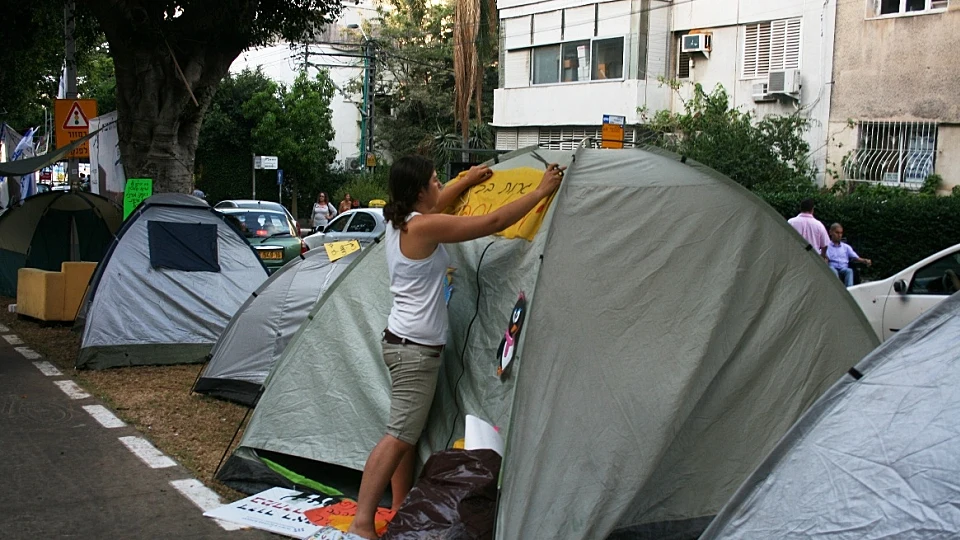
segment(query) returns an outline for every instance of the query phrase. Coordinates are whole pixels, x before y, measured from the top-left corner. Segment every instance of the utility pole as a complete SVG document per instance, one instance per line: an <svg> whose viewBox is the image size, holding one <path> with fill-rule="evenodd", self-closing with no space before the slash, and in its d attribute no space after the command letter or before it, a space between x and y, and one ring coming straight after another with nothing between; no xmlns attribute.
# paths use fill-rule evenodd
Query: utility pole
<svg viewBox="0 0 960 540"><path fill-rule="evenodd" d="M66 95L66 99L74 99L78 98L77 85L77 76L75 55L76 49L74 36L76 23L75 12L75 0L66 0L64 9L65 25L64 29L65 35ZM79 158L69 158L67 170L69 187L73 190L79 190Z"/></svg>
<svg viewBox="0 0 960 540"><path fill-rule="evenodd" d="M376 69L376 45L374 41L368 38L366 41L364 54L367 67L365 71L365 77L366 85L365 89L367 106L366 111L367 120L366 125L367 130L366 139L367 145L364 158L364 163L370 173L376 165L376 158L374 150L374 112Z"/></svg>

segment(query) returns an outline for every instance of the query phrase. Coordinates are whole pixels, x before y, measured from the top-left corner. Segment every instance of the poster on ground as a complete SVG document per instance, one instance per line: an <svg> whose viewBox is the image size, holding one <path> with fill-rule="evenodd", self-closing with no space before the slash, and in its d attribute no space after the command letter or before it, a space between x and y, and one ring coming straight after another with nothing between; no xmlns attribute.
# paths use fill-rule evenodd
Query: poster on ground
<svg viewBox="0 0 960 540"><path fill-rule="evenodd" d="M306 494L297 491L276 487L260 493L204 513L205 516L294 538L306 539L321 529L313 523L303 514L308 510L319 508L333 500L325 496Z"/></svg>

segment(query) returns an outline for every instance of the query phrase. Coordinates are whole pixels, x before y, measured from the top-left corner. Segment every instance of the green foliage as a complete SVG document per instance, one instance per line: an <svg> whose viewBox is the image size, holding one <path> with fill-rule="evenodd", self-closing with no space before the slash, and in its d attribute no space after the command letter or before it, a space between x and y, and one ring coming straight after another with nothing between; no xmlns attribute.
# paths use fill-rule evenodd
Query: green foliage
<svg viewBox="0 0 960 540"><path fill-rule="evenodd" d="M806 193L813 192L816 173L809 160L810 149L803 136L809 125L809 120L799 115L769 115L759 118L753 113L731 108L727 92L719 84L709 95L696 83L691 98L685 102L684 112L659 111L653 117L649 126L654 132L653 143L688 157L713 168L752 190L770 192L784 191ZM677 84L671 84L677 90Z"/></svg>
<svg viewBox="0 0 960 540"><path fill-rule="evenodd" d="M937 197L918 195L902 189L878 186L874 187L859 187L851 194L840 197L827 192L812 196L816 202L815 216L828 227L835 222L842 223L848 241L860 256L872 259L873 265L862 272L864 279L883 279L927 256L960 242L960 197ZM786 219L798 214L800 201L808 196L797 193L766 193L761 196Z"/></svg>
<svg viewBox="0 0 960 540"><path fill-rule="evenodd" d="M259 155L276 155L285 174L285 182L289 184L296 183L297 189L307 196L320 190L330 190L328 171L336 156L336 150L329 144L334 137L330 104L334 91L334 86L325 70L321 70L312 80L304 71L300 73L290 89L270 82L268 87L254 94L242 107L245 118L256 121L252 131L253 150ZM275 184L275 173L264 171L268 176L272 175Z"/></svg>
<svg viewBox="0 0 960 540"><path fill-rule="evenodd" d="M246 70L236 75L229 74L223 80L204 118L198 141L195 171L196 185L207 193L207 200L212 203L225 199L248 198L251 194L252 148L251 133L259 121L257 117L248 118L243 111L244 104L251 100L255 94L271 91L275 86L260 70L254 71ZM258 171L258 195L276 194L276 177L270 178L265 171Z"/></svg>
<svg viewBox="0 0 960 540"><path fill-rule="evenodd" d="M919 191L921 194L936 195L937 191L941 186L943 182L942 176L934 173L927 176L924 181L922 186Z"/></svg>
<svg viewBox="0 0 960 540"><path fill-rule="evenodd" d="M388 9L380 8L376 39L380 48L376 85L376 105L375 138L377 145L397 157L413 153L425 155L434 159L439 171L451 159L459 160L461 156L450 153L450 148L490 148L492 144L491 129L485 124L479 127L472 125L470 140L464 145L454 115L453 27L454 4L451 0L435 3L425 3L420 0L390 0ZM492 119L493 89L497 87L497 70L494 62L485 65L482 117ZM359 81L355 81L349 88L355 92L359 90Z"/></svg>
<svg viewBox="0 0 960 540"><path fill-rule="evenodd" d="M350 193L353 199L361 201L364 205L368 204L370 200L377 199L388 200L388 194L387 185L388 171L388 167L380 167L375 169L373 173L363 173L350 175L345 183L333 193L335 205L340 203L346 193Z"/></svg>
<svg viewBox="0 0 960 540"><path fill-rule="evenodd" d="M78 63L78 90L81 98L97 99L98 114L104 114L116 110L117 106L116 89L116 79L113 61L109 52L109 45L104 41L85 54Z"/></svg>

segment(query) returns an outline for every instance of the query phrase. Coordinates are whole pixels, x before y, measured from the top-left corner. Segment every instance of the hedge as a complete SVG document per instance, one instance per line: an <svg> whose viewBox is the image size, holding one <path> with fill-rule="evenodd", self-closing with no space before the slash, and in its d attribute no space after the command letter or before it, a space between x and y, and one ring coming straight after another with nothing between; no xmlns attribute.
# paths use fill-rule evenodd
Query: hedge
<svg viewBox="0 0 960 540"><path fill-rule="evenodd" d="M846 195L819 193L814 195L795 193L757 194L786 219L798 214L801 200L810 197L816 201L815 216L828 227L835 222L842 224L847 241L861 257L872 259L873 266L862 271L863 278L869 280L883 279L928 256L960 242L960 197L942 197L912 194L855 193Z"/></svg>

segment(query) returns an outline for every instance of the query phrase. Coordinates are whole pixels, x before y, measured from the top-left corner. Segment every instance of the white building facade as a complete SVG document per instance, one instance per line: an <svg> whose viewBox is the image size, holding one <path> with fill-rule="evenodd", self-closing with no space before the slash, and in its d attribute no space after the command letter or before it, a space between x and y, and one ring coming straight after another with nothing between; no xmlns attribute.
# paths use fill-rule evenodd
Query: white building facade
<svg viewBox="0 0 960 540"><path fill-rule="evenodd" d="M625 141L639 137L645 118L660 110L683 111L683 103L693 90L690 83L675 92L663 79L701 84L708 93L719 83L726 89L733 106L756 111L757 115L800 113L812 121L807 137L813 162L820 172L824 171L830 102L836 0L618 0L603 2L584 0L500 0L501 44L501 85L495 92L494 115L498 149L509 150L533 144L573 147L584 137L599 137L604 114L626 117Z"/></svg>

